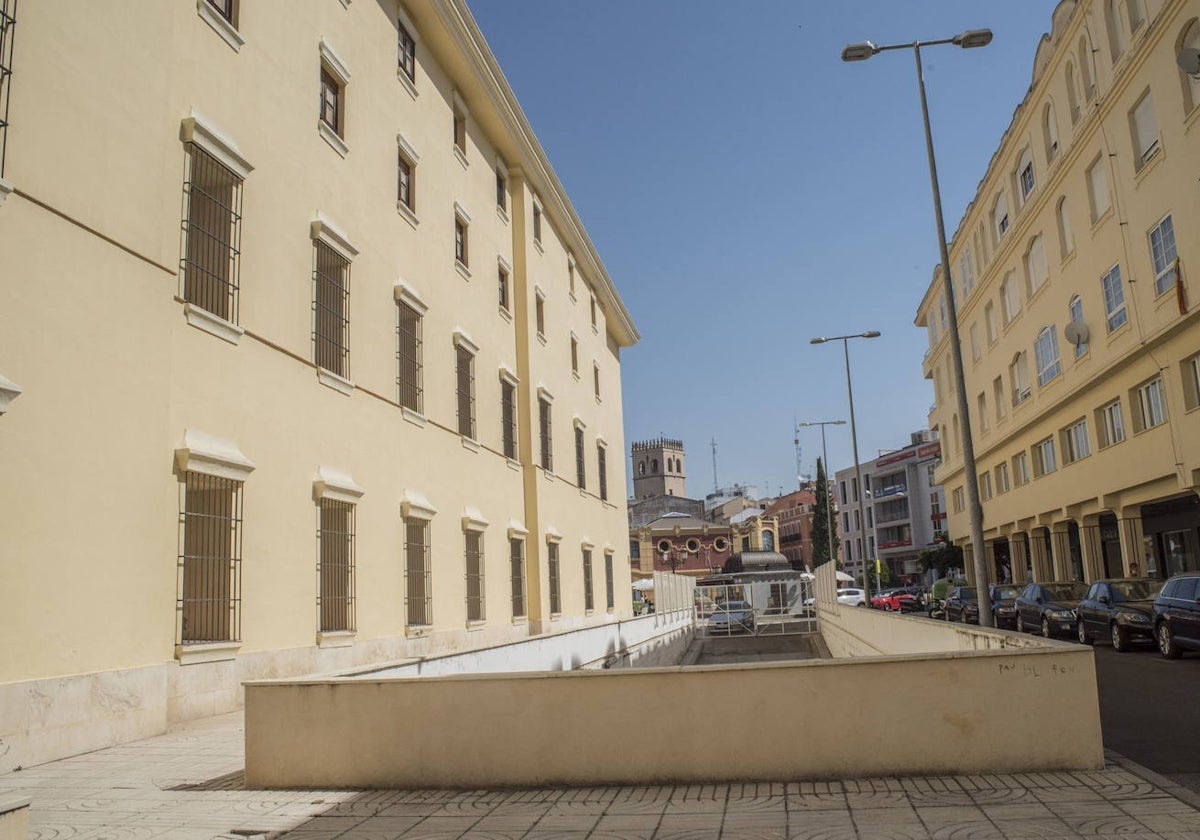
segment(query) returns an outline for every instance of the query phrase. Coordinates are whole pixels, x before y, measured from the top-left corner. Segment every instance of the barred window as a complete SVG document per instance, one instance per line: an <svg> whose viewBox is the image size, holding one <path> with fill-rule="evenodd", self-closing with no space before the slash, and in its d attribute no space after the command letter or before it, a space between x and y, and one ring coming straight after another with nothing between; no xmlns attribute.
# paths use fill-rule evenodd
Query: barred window
<svg viewBox="0 0 1200 840"><path fill-rule="evenodd" d="M242 533L242 482L195 472L187 471L180 484L180 539L181 553L178 558L178 590L179 640L181 644L231 641L240 641Z"/></svg>
<svg viewBox="0 0 1200 840"><path fill-rule="evenodd" d="M184 300L231 323L238 323L238 288L240 251L242 179L212 156L191 142L187 146L187 175L184 185L183 245L181 263Z"/></svg>
<svg viewBox="0 0 1200 840"><path fill-rule="evenodd" d="M323 497L319 500L318 609L321 632L355 631L355 504Z"/></svg>
<svg viewBox="0 0 1200 840"><path fill-rule="evenodd" d="M553 471L552 429L551 410L550 402L544 398L539 398L539 422L541 466L544 470Z"/></svg>
<svg viewBox="0 0 1200 840"><path fill-rule="evenodd" d="M605 552L606 607L607 611L613 611L615 607L614 564L614 555L610 552Z"/></svg>
<svg viewBox="0 0 1200 840"><path fill-rule="evenodd" d="M414 37L403 24L398 22L398 37L399 69L407 76L410 81L415 81L415 53L416 43Z"/></svg>
<svg viewBox="0 0 1200 840"><path fill-rule="evenodd" d="M561 613L560 592L559 545L550 541L547 545L547 560L549 587L550 613L554 615Z"/></svg>
<svg viewBox="0 0 1200 840"><path fill-rule="evenodd" d="M428 626L432 624L431 574L430 567L430 525L428 521L409 518L406 524L406 563L405 572L406 594L406 624L413 627Z"/></svg>
<svg viewBox="0 0 1200 840"><path fill-rule="evenodd" d="M501 378L501 385L502 441L504 455L510 459L517 460L517 415L515 401L515 386L511 381Z"/></svg>
<svg viewBox="0 0 1200 840"><path fill-rule="evenodd" d="M4 177L4 171L7 130L9 123L9 108L13 62L13 50L15 27L16 0L0 0L0 178Z"/></svg>
<svg viewBox="0 0 1200 840"><path fill-rule="evenodd" d="M599 484L599 493L602 501L608 501L607 471L606 460L607 460L605 445L597 444L597 453Z"/></svg>
<svg viewBox="0 0 1200 840"><path fill-rule="evenodd" d="M586 612L594 610L594 590L593 583L592 550L585 548L582 552L583 580L584 588L584 604Z"/></svg>
<svg viewBox="0 0 1200 840"><path fill-rule="evenodd" d="M482 533L478 531L466 531L465 536L465 548L467 617L468 621L485 621L485 596Z"/></svg>
<svg viewBox="0 0 1200 840"><path fill-rule="evenodd" d="M398 341L397 357L398 361L398 400L400 405L419 413L423 411L422 370L422 316L416 309L403 301L397 301L398 319L397 333Z"/></svg>
<svg viewBox="0 0 1200 840"><path fill-rule="evenodd" d="M348 304L350 269L349 261L324 242L317 240L315 244L314 293L314 360L316 365L342 377L348 377Z"/></svg>
<svg viewBox="0 0 1200 840"><path fill-rule="evenodd" d="M456 348L456 378L457 424L459 434L465 437L474 439L476 435L475 428L475 399L474 356L465 346L459 345Z"/></svg>
<svg viewBox="0 0 1200 840"><path fill-rule="evenodd" d="M584 441L584 431L582 426L576 425L574 430L575 440L577 480L577 486L581 489L586 488L586 471Z"/></svg>
<svg viewBox="0 0 1200 840"><path fill-rule="evenodd" d="M510 541L510 569L512 612L513 618L520 618L526 616L525 572L524 555L524 540L513 538Z"/></svg>

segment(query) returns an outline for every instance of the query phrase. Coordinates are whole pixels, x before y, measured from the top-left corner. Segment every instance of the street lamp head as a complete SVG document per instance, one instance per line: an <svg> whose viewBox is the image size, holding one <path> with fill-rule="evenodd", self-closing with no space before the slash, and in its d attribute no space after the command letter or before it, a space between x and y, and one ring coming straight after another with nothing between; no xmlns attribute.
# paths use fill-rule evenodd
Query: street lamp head
<svg viewBox="0 0 1200 840"><path fill-rule="evenodd" d="M864 41L845 45L840 56L844 62L863 61L868 59L878 51L875 45L869 41Z"/></svg>
<svg viewBox="0 0 1200 840"><path fill-rule="evenodd" d="M873 331L875 330L862 333L860 337L867 338L873 338L878 337L882 334L878 331Z"/></svg>
<svg viewBox="0 0 1200 840"><path fill-rule="evenodd" d="M968 30L954 37L952 42L965 49L987 46L993 40L993 33L988 29L975 29L973 30Z"/></svg>
<svg viewBox="0 0 1200 840"><path fill-rule="evenodd" d="M811 338L809 343L815 345L824 343L828 340L823 337Z"/></svg>
<svg viewBox="0 0 1200 840"><path fill-rule="evenodd" d="M840 420L840 419L833 422L834 425L845 425L846 421L844 420Z"/></svg>

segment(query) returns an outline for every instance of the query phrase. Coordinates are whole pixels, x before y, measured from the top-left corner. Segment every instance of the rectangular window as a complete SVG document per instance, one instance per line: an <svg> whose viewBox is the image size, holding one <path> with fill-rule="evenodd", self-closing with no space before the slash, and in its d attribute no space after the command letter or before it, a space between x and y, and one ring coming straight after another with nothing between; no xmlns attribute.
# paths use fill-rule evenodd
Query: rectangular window
<svg viewBox="0 0 1200 840"><path fill-rule="evenodd" d="M612 612L615 608L614 554L610 552L605 552L604 558L605 562L606 609L608 612Z"/></svg>
<svg viewBox="0 0 1200 840"><path fill-rule="evenodd" d="M509 379L501 378L501 387L502 441L504 454L508 459L517 460L517 415L515 402L516 398L516 387Z"/></svg>
<svg viewBox="0 0 1200 840"><path fill-rule="evenodd" d="M1200 407L1200 355L1194 355L1181 362L1181 369L1185 406L1188 411Z"/></svg>
<svg viewBox="0 0 1200 840"><path fill-rule="evenodd" d="M1003 377L998 376L993 381L993 392L995 409L995 413L997 421L1004 418L1006 413L1004 395Z"/></svg>
<svg viewBox="0 0 1200 840"><path fill-rule="evenodd" d="M1140 432L1160 425L1166 421L1166 407L1164 387L1161 377L1156 377L1135 389L1134 394L1136 398L1133 402L1137 409L1134 417L1135 425L1135 431Z"/></svg>
<svg viewBox="0 0 1200 840"><path fill-rule="evenodd" d="M317 239L315 243L314 294L314 360L316 365L342 377L348 377L348 302L350 265L348 260L324 242Z"/></svg>
<svg viewBox="0 0 1200 840"><path fill-rule="evenodd" d="M980 360L981 356L981 351L977 323L971 323L969 330L969 334L971 347L972 359L976 362Z"/></svg>
<svg viewBox="0 0 1200 840"><path fill-rule="evenodd" d="M984 315L987 345L993 344L998 338L996 318L993 303L989 301L985 304Z"/></svg>
<svg viewBox="0 0 1200 840"><path fill-rule="evenodd" d="M466 595L467 620L471 622L481 622L485 620L485 590L482 533L478 531L466 531L464 535L465 539Z"/></svg>
<svg viewBox="0 0 1200 840"><path fill-rule="evenodd" d="M1040 477L1055 471L1057 467L1053 438L1049 437L1033 445L1034 461L1034 477Z"/></svg>
<svg viewBox="0 0 1200 840"><path fill-rule="evenodd" d="M543 212L539 203L535 200L533 203L532 228L534 242L540 244L542 239L542 218Z"/></svg>
<svg viewBox="0 0 1200 840"><path fill-rule="evenodd" d="M1090 455L1090 445L1086 419L1081 419L1061 432L1064 464L1070 464Z"/></svg>
<svg viewBox="0 0 1200 840"><path fill-rule="evenodd" d="M1012 400L1014 407L1029 399L1031 393L1026 352L1021 351L1011 364L1010 369Z"/></svg>
<svg viewBox="0 0 1200 840"><path fill-rule="evenodd" d="M322 497L319 501L318 612L321 632L350 631L355 630L355 562L355 504Z"/></svg>
<svg viewBox="0 0 1200 840"><path fill-rule="evenodd" d="M1125 436L1123 425L1123 417L1119 398L1104 406L1096 411L1099 442L1099 447L1102 449L1120 442L1124 440Z"/></svg>
<svg viewBox="0 0 1200 840"><path fill-rule="evenodd" d="M1172 288L1178 280L1177 253L1172 217L1168 215L1150 231L1149 238L1153 265L1155 273L1155 295L1160 295Z"/></svg>
<svg viewBox="0 0 1200 840"><path fill-rule="evenodd" d="M1043 386L1056 377L1061 373L1061 366L1055 326L1049 326L1040 332L1035 342L1035 359L1037 366L1037 374L1039 386Z"/></svg>
<svg viewBox="0 0 1200 840"><path fill-rule="evenodd" d="M183 295L187 302L234 324L238 323L238 289L240 250L242 179L212 156L190 142L187 146L187 178L184 184L185 216L183 220L184 244L182 251ZM0 37L0 56L3 52L3 39ZM4 14L0 10L0 24Z"/></svg>
<svg viewBox="0 0 1200 840"><path fill-rule="evenodd" d="M571 369L573 374L578 378L579 370L578 347L578 341L573 334L570 339L570 355Z"/></svg>
<svg viewBox="0 0 1200 840"><path fill-rule="evenodd" d="M1139 169L1147 163L1158 153L1160 146L1158 130L1153 101L1148 90L1129 114L1135 157L1135 169Z"/></svg>
<svg viewBox="0 0 1200 840"><path fill-rule="evenodd" d="M510 305L509 301L510 291L510 279L509 272L502 266L498 268L498 297L499 307L503 310L510 311Z"/></svg>
<svg viewBox="0 0 1200 840"><path fill-rule="evenodd" d="M525 589L524 539L510 538L510 572L512 612L513 618L521 618L527 615Z"/></svg>
<svg viewBox="0 0 1200 840"><path fill-rule="evenodd" d="M1001 295L1005 325L1011 322L1020 312L1020 299L1015 274L1010 272L1002 283Z"/></svg>
<svg viewBox="0 0 1200 840"><path fill-rule="evenodd" d="M590 299L590 318L592 329L598 329L598 307L596 299L593 294Z"/></svg>
<svg viewBox="0 0 1200 840"><path fill-rule="evenodd" d="M466 151L466 119L465 115L456 111L453 116L453 144L459 153L465 155Z"/></svg>
<svg viewBox="0 0 1200 840"><path fill-rule="evenodd" d="M406 625L412 627L430 626L432 622L432 611L430 557L430 523L426 520L410 519L406 523L406 566L405 571L406 593Z"/></svg>
<svg viewBox="0 0 1200 840"><path fill-rule="evenodd" d="M607 468L606 464L607 460L606 447L602 444L597 444L597 457L598 471L599 493L602 501L608 501Z"/></svg>
<svg viewBox="0 0 1200 840"><path fill-rule="evenodd" d="M496 175L496 203L498 208L503 211L507 211L507 179L503 171L497 168Z"/></svg>
<svg viewBox="0 0 1200 840"><path fill-rule="evenodd" d="M410 81L415 81L415 54L416 44L415 39L403 23L397 22L398 32L398 60L399 68Z"/></svg>
<svg viewBox="0 0 1200 840"><path fill-rule="evenodd" d="M464 267L468 266L468 223L460 216L456 214L454 228L455 240L454 244L455 250L455 259Z"/></svg>
<svg viewBox="0 0 1200 840"><path fill-rule="evenodd" d="M1095 160L1086 172L1088 185L1091 216L1093 223L1100 219L1109 210L1110 202L1106 176L1104 169L1105 159L1101 156Z"/></svg>
<svg viewBox="0 0 1200 840"><path fill-rule="evenodd" d="M1111 332L1124 325L1127 321L1127 313L1123 293L1120 265L1115 265L1101 278L1106 310L1107 330Z"/></svg>
<svg viewBox="0 0 1200 840"><path fill-rule="evenodd" d="M952 496L953 507L955 513L962 513L965 508L965 500L964 489L960 487L954 490Z"/></svg>
<svg viewBox="0 0 1200 840"><path fill-rule="evenodd" d="M212 8L223 18L228 22L236 27L237 23L236 16L237 18L236 0L207 0L208 4Z"/></svg>
<svg viewBox="0 0 1200 840"><path fill-rule="evenodd" d="M989 501L993 496L991 474L985 471L978 476L978 480L980 496L982 501Z"/></svg>
<svg viewBox="0 0 1200 840"><path fill-rule="evenodd" d="M977 416L981 431L987 432L989 424L986 403L986 393L980 392L977 396Z"/></svg>
<svg viewBox="0 0 1200 840"><path fill-rule="evenodd" d="M1026 255L1027 289L1027 297L1031 298L1048 281L1048 266L1045 253L1044 238L1040 233L1033 241Z"/></svg>
<svg viewBox="0 0 1200 840"><path fill-rule="evenodd" d="M586 548L582 550L582 562L584 593L584 601L585 611L589 612L594 610L594 593L593 580L592 553L591 549Z"/></svg>
<svg viewBox="0 0 1200 840"><path fill-rule="evenodd" d="M584 443L584 430L582 426L576 425L574 430L577 474L577 486L581 489L586 488L586 469Z"/></svg>
<svg viewBox="0 0 1200 840"><path fill-rule="evenodd" d="M180 502L181 554L178 558L179 595L177 605L179 616L179 642L183 644L240 640L242 519L242 482L187 470L180 484Z"/></svg>
<svg viewBox="0 0 1200 840"><path fill-rule="evenodd" d="M593 366L593 382L594 396L598 401L601 397L600 380L600 370L598 364L594 363Z"/></svg>
<svg viewBox="0 0 1200 840"><path fill-rule="evenodd" d="M344 84L328 69L323 64L320 73L320 121L338 137L343 137L343 124Z"/></svg>
<svg viewBox="0 0 1200 840"><path fill-rule="evenodd" d="M1031 479L1029 467L1028 454L1024 450L1013 457L1012 462L1015 482L1017 487L1027 484Z"/></svg>
<svg viewBox="0 0 1200 840"><path fill-rule="evenodd" d="M549 591L550 610L551 616L561 614L560 587L559 550L559 544L555 542L547 542L547 560Z"/></svg>
<svg viewBox="0 0 1200 840"><path fill-rule="evenodd" d="M415 308L402 301L397 301L398 317L397 335L398 345L397 355L398 363L398 400L400 405L419 413L423 412L422 369L422 316Z"/></svg>
<svg viewBox="0 0 1200 840"><path fill-rule="evenodd" d="M475 379L474 368L475 358L469 349L461 345L456 345L456 384L457 428L460 435L472 439L476 438L475 427Z"/></svg>
<svg viewBox="0 0 1200 840"><path fill-rule="evenodd" d="M996 466L994 470L997 495L1004 494L1010 490L1010 485L1008 464L1002 462Z"/></svg>
<svg viewBox="0 0 1200 840"><path fill-rule="evenodd" d="M415 211L414 173L415 169L413 162L409 159L403 151L398 151L398 201L410 210Z"/></svg>
<svg viewBox="0 0 1200 840"><path fill-rule="evenodd" d="M537 335L540 339L545 340L545 299L539 291L535 296L535 323Z"/></svg>
<svg viewBox="0 0 1200 840"><path fill-rule="evenodd" d="M1035 184L1032 162L1028 161L1019 173L1019 178L1022 196L1022 199L1027 199L1033 191Z"/></svg>
<svg viewBox="0 0 1200 840"><path fill-rule="evenodd" d="M553 471L552 427L551 406L550 401L542 397L539 401L539 430L541 467L547 471Z"/></svg>

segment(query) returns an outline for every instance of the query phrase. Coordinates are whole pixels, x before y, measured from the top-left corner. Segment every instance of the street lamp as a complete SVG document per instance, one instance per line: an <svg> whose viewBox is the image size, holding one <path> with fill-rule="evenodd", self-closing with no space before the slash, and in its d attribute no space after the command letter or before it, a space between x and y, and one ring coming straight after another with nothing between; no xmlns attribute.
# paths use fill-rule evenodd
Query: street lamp
<svg viewBox="0 0 1200 840"><path fill-rule="evenodd" d="M958 414L962 418L961 435L975 584L982 591L989 581L984 550L983 530L977 471L971 427L970 411L966 388L956 309L929 115L920 51L921 46L952 44L965 48L984 47L992 41L992 32L986 29L966 30L953 38L879 46L868 41L847 45L842 52L843 61L862 61L879 52L912 48L915 58L938 238L944 291L948 311L950 348L957 393ZM979 619L981 627L995 626L990 600L980 597L979 602Z"/></svg>
<svg viewBox="0 0 1200 840"><path fill-rule="evenodd" d="M863 502L865 495L865 488L861 475L857 445L855 417L848 350L848 340L854 338L877 338L882 333L873 330L858 334L829 337L819 337L810 339L810 344L821 344L831 341L842 340L844 352L847 383L855 478L858 489L857 495L860 530L866 535L866 520ZM866 604L870 604L869 580L864 556L859 558L863 561L863 587ZM869 544L865 539L861 541L864 548Z"/></svg>
<svg viewBox="0 0 1200 840"><path fill-rule="evenodd" d="M798 423L800 427L820 426L821 430L823 459L826 472L826 485L824 489L826 496L828 549L829 555L827 559L832 560L836 554L833 549L832 508L830 501L829 484L830 468L827 454L825 429L826 425L844 425L845 421L840 419L833 421L815 421Z"/></svg>

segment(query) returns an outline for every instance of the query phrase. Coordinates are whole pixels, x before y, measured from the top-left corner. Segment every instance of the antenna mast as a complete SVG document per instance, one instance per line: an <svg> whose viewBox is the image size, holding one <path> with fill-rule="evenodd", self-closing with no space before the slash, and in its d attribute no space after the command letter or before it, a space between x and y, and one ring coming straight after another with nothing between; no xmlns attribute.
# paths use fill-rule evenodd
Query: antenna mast
<svg viewBox="0 0 1200 840"><path fill-rule="evenodd" d="M802 486L803 482L802 467L802 449L800 445L799 433L800 427L797 420L794 417L794 441L797 476L797 486L799 490Z"/></svg>
<svg viewBox="0 0 1200 840"><path fill-rule="evenodd" d="M713 467L714 487L714 493L718 492L719 486L717 476L717 443L714 437L711 442Z"/></svg>

